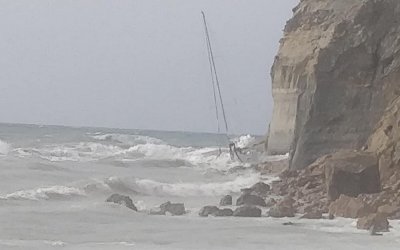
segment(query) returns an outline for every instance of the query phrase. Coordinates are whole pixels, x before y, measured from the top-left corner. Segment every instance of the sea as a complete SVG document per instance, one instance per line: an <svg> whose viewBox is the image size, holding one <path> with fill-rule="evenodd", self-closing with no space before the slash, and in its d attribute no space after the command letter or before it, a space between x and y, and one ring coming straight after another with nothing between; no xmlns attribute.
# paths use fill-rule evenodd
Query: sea
<svg viewBox="0 0 400 250"><path fill-rule="evenodd" d="M355 221L350 219L320 220L302 220L297 218L269 219L264 208L262 218L212 217L203 218L197 215L201 207L208 205L217 205L222 196L229 194L236 199L240 194L240 190L261 181L269 183L278 177L261 175L253 166L261 158L265 161L283 159L288 156L251 155L243 162L230 158L227 137L223 135L202 133L152 131L140 130L12 124L0 124L0 249L27 249L31 250L66 249L248 249L400 249L400 223L392 221L392 231L381 236L373 237L366 232L355 229ZM167 201L184 203L187 212L184 216L160 215L149 215L149 211ZM104 201L113 193L129 195L139 211L135 212L123 206ZM239 147L246 147L261 139L255 136L243 135L232 138ZM293 226L283 226L282 222L294 222Z"/></svg>

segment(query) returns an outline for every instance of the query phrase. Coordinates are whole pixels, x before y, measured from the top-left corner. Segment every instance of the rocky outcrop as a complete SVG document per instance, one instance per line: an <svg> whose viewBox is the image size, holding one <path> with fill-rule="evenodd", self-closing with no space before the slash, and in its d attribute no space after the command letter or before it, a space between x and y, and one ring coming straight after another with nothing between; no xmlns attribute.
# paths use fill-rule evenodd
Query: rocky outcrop
<svg viewBox="0 0 400 250"><path fill-rule="evenodd" d="M274 109L268 135L267 150L270 154L281 154L290 152L290 168L295 169L302 169L323 155L332 153L340 149L360 149L367 141L385 109L400 93L400 24L400 2L396 0L302 0L294 10L294 16L286 25L280 47L271 72ZM393 153L397 146L385 147L381 140L374 137L369 144L382 152L379 158L379 168L388 169L381 178L388 178L393 169L391 162L395 162L397 158ZM392 133L398 125L397 121L387 126L384 122L379 137L384 133Z"/></svg>
<svg viewBox="0 0 400 250"><path fill-rule="evenodd" d="M204 206L199 212L199 216L202 217L207 217L210 215L218 217L222 217L231 216L233 215L233 210L228 208L225 208L221 209L215 206Z"/></svg>
<svg viewBox="0 0 400 250"><path fill-rule="evenodd" d="M268 211L268 215L272 217L278 218L287 217L294 217L295 215L295 210L293 206L293 205L295 201L291 198L286 198L279 202Z"/></svg>
<svg viewBox="0 0 400 250"><path fill-rule="evenodd" d="M106 199L106 202L116 203L117 204L125 206L130 209L136 211L138 211L136 207L133 203L132 199L128 196L117 194L112 194L111 196Z"/></svg>

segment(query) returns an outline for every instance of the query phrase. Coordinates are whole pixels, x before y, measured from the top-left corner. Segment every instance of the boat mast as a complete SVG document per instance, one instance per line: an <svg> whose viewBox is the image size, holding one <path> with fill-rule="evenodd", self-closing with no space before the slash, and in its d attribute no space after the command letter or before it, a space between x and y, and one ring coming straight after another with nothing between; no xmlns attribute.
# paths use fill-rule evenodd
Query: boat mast
<svg viewBox="0 0 400 250"><path fill-rule="evenodd" d="M216 115L218 124L218 132L220 132L219 122L219 118L217 100L216 90L217 88L219 100L223 116L226 134L227 138L228 136L228 130L229 132L224 105L222 98L221 90L215 62L209 33L205 14L202 10L202 15L204 24L208 54L209 57L210 69L212 77L212 81L214 94L214 99L216 111Z"/></svg>

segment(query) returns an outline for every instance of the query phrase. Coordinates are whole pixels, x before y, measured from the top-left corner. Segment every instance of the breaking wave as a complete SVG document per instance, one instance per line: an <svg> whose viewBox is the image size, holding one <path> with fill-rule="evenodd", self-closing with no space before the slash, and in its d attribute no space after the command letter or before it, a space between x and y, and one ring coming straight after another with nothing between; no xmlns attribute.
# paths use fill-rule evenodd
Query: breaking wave
<svg viewBox="0 0 400 250"><path fill-rule="evenodd" d="M93 139L103 141L118 143L126 145L131 146L139 144L144 144L148 143L157 144L165 144L162 140L155 138L147 136L137 135L117 134L102 134L98 135L95 135L91 136Z"/></svg>
<svg viewBox="0 0 400 250"><path fill-rule="evenodd" d="M11 146L7 143L1 140L0 141L0 155L7 155L9 152L11 148Z"/></svg>
<svg viewBox="0 0 400 250"><path fill-rule="evenodd" d="M0 198L8 200L41 200L64 199L81 196L83 196L86 194L78 188L73 187L59 186L52 186L48 187L26 190L22 190L11 193L4 196Z"/></svg>
<svg viewBox="0 0 400 250"><path fill-rule="evenodd" d="M150 196L176 196L180 197L197 196L218 196L230 193L238 193L242 189L250 186L258 182L260 178L260 175L255 173L242 176L238 176L232 180L223 182L201 183L169 183L161 182L149 179L124 178L116 177L110 177L100 182L89 184L84 188L86 192L117 192L132 193L132 192Z"/></svg>

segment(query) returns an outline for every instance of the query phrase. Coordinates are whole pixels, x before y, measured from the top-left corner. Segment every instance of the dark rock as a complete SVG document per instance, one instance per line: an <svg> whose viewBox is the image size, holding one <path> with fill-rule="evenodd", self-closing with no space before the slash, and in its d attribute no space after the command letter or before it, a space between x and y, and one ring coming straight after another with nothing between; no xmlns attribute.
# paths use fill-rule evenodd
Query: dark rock
<svg viewBox="0 0 400 250"><path fill-rule="evenodd" d="M113 194L108 198L107 198L106 202L110 202L125 206L130 209L137 211L137 209L135 205L133 203L132 199L128 196L117 194Z"/></svg>
<svg viewBox="0 0 400 250"><path fill-rule="evenodd" d="M223 208L225 209L219 209L214 215L218 217L225 217L232 216L233 214L233 210L228 208Z"/></svg>
<svg viewBox="0 0 400 250"><path fill-rule="evenodd" d="M239 206L244 205L257 206L261 206L266 207L266 204L264 199L258 196L250 194L242 194L237 200L236 205Z"/></svg>
<svg viewBox="0 0 400 250"><path fill-rule="evenodd" d="M380 178L377 158L374 153L350 151L341 151L334 154L324 162L325 170L325 175L327 191L329 200L334 201L342 194L347 196L356 197L360 194L368 194L380 192Z"/></svg>
<svg viewBox="0 0 400 250"><path fill-rule="evenodd" d="M228 206L232 205L233 201L232 203L232 197L231 195L227 195L223 197L220 201L220 206Z"/></svg>
<svg viewBox="0 0 400 250"><path fill-rule="evenodd" d="M167 212L173 215L182 215L186 213L185 208L183 203L172 203L169 201L161 205L160 206L161 211L166 213Z"/></svg>
<svg viewBox="0 0 400 250"><path fill-rule="evenodd" d="M389 230L389 222L387 219L386 215L378 213L376 214L371 214L362 218L358 219L357 223L357 227L358 229L369 230L372 228L374 232L388 232Z"/></svg>
<svg viewBox="0 0 400 250"><path fill-rule="evenodd" d="M255 184L250 188L255 194L266 197L265 196L269 195L268 194L268 193L271 189L269 185L265 183L261 182L259 182Z"/></svg>
<svg viewBox="0 0 400 250"><path fill-rule="evenodd" d="M366 202L365 202L359 198L355 198L343 195L341 195L337 200L332 203L331 204L329 208L329 213L334 215L336 216L348 218L360 218L366 216L374 211L373 210Z"/></svg>
<svg viewBox="0 0 400 250"><path fill-rule="evenodd" d="M258 207L246 206L241 206L243 207L239 207L233 212L233 216L238 217L261 217L261 209L257 208Z"/></svg>
<svg viewBox="0 0 400 250"><path fill-rule="evenodd" d="M206 217L210 215L214 215L219 212L219 208L215 206L206 206L202 208L199 212L199 216L204 217Z"/></svg>
<svg viewBox="0 0 400 250"><path fill-rule="evenodd" d="M155 209L151 209L149 213L151 215L166 215L166 211L164 211L159 208L153 208Z"/></svg>

